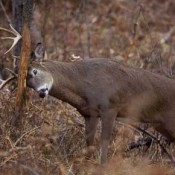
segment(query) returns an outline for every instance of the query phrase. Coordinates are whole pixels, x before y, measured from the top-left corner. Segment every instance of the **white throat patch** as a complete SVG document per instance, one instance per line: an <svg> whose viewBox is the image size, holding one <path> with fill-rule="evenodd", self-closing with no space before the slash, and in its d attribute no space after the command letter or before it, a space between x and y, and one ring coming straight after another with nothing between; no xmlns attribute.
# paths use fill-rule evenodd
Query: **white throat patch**
<svg viewBox="0 0 175 175"><path fill-rule="evenodd" d="M36 91L38 92L45 89L46 96L47 95L48 95L50 90L51 90L53 83L53 79L52 77L51 81L46 84L47 83L42 84L41 86L37 87Z"/></svg>

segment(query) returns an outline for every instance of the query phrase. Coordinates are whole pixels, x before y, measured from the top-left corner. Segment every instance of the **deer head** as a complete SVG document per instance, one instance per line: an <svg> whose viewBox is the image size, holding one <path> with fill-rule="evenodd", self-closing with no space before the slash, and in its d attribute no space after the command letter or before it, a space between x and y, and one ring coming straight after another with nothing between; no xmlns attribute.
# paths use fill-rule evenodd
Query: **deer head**
<svg viewBox="0 0 175 175"><path fill-rule="evenodd" d="M32 60L33 60L30 66L29 66L27 78L27 85L31 88L32 88L38 92L40 97L44 98L49 92L52 87L53 83L53 79L51 74L44 65L41 61L45 59L46 58L46 54L45 47L40 43L38 43L36 48L34 52L32 54ZM39 62L36 61L39 60Z"/></svg>

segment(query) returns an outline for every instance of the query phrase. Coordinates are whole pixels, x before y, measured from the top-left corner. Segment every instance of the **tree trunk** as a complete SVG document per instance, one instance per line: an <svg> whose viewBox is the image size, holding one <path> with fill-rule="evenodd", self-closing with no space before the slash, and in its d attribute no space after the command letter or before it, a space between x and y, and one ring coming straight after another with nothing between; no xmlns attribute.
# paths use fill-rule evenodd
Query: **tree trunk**
<svg viewBox="0 0 175 175"><path fill-rule="evenodd" d="M15 116L14 125L20 129L21 129L22 123L22 118L26 102L26 91L25 93L26 87L26 79L28 66L30 57L31 49L30 27L32 13L33 7L33 0L24 0L16 1L18 0L13 0L13 2L17 2L17 3L12 5L18 6L19 13L16 11L14 15L17 15L18 20L22 20L17 22L15 18L15 25L17 25L17 29L21 30L22 29L22 43L15 49L15 53L18 54L19 54L18 52L20 52L19 72L18 75L18 87L16 97L15 112ZM21 12L21 7L22 9L22 14L20 18L19 15ZM21 47L22 45L22 49L21 51ZM22 27L21 26L22 23Z"/></svg>
<svg viewBox="0 0 175 175"><path fill-rule="evenodd" d="M12 23L14 24L12 24L15 29L21 34L22 34L23 20L23 0L12 0L12 6L13 16ZM16 56L19 56L21 51L21 49L22 41L20 40L14 48L13 54Z"/></svg>

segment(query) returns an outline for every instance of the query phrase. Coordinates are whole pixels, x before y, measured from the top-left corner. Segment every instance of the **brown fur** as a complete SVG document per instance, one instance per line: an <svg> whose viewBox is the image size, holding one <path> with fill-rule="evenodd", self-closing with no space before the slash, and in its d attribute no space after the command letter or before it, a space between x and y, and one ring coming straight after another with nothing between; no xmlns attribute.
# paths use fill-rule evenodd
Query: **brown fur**
<svg viewBox="0 0 175 175"><path fill-rule="evenodd" d="M42 70L48 73L43 81L47 81L50 75L52 76L54 81L53 86L49 93L50 95L68 103L75 107L85 118L86 132L86 139L88 147L93 144L96 128L99 118L101 118L102 124L101 149L101 162L104 163L107 158L107 149L115 118L126 118L130 121L135 121L151 123L159 131L171 139L175 139L175 82L171 79L165 77L142 69L133 68L120 63L115 60L103 58L105 59L89 59L75 62L67 63L51 61L46 61L40 64L35 62L30 67ZM37 81L34 83L30 80L29 86L33 88L37 85Z"/></svg>

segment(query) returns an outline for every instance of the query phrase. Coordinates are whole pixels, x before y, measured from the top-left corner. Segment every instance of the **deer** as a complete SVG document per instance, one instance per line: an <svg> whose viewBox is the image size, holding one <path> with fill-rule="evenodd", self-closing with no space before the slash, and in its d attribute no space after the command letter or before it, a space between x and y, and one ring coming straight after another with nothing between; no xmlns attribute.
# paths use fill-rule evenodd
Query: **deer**
<svg viewBox="0 0 175 175"><path fill-rule="evenodd" d="M41 62L33 61L29 67L27 77L27 86L34 89L42 99L43 98L48 95L68 103L77 109L77 111L85 118L85 126L86 142L87 146L93 146L94 138L99 120L101 120L102 129L100 143L100 161L103 165L107 160L108 147L116 118L119 119L126 119L127 122L138 122L149 123L158 131L173 141L175 138L175 83L173 79L139 68L135 68L121 63L114 59L104 58L90 58L72 62L66 62L46 60ZM35 50L34 56L44 57L45 51L40 43ZM40 46L43 49L39 49Z"/></svg>
<svg viewBox="0 0 175 175"><path fill-rule="evenodd" d="M100 160L101 164L106 163L107 159L108 148L115 121L116 119L131 123L131 124L137 122L149 123L159 132L165 136L171 141L175 140L175 89L175 84L174 80L165 76L146 70L130 66L120 62L115 59L103 58L95 58L83 59L72 62L66 62L46 60L41 58L46 58L46 48L40 43L39 43L32 54L31 62L27 74L27 86L35 90L42 99L48 95L49 95L68 103L77 109L77 111L85 118L85 127L86 143L88 147L93 145L95 134L100 119L102 124L102 129L100 143ZM10 51L13 46L22 38L11 25L12 31L2 28L0 28L15 35L14 39L7 37L3 39L10 39L14 40L13 44L9 50L6 53ZM0 85L0 89L5 86L8 82L17 77L17 75L12 72L13 76L3 81Z"/></svg>

